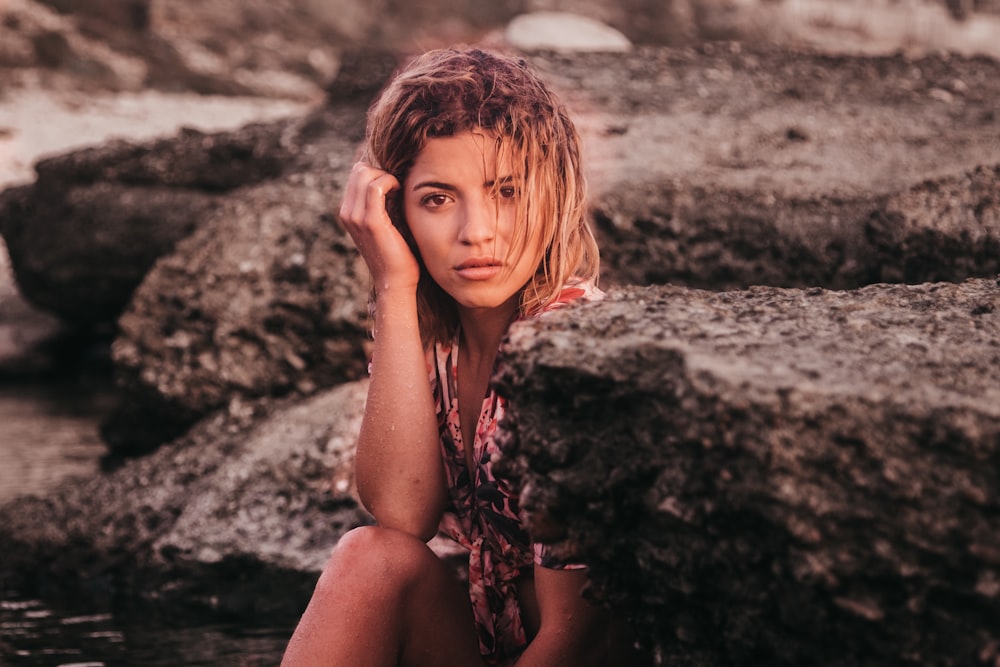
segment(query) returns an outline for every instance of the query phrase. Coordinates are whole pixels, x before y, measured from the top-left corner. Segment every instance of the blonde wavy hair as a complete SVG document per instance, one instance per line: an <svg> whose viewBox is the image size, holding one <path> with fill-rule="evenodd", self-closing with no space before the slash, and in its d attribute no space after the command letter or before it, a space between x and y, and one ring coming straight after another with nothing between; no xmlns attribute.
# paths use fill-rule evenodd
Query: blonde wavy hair
<svg viewBox="0 0 1000 667"><path fill-rule="evenodd" d="M497 140L497 161L506 160L519 193L516 204L516 230L510 252L524 252L530 232L539 232L543 250L536 273L520 292L520 314L527 317L542 311L573 277L596 282L599 270L599 249L586 218L586 184L582 169L579 136L562 103L523 60L481 49L435 49L413 59L391 80L368 111L364 161L394 175L402 184L428 139L451 136L470 130L484 130ZM424 268L418 288L418 316L425 345L450 340L459 326L455 302L434 282ZM390 203L389 212L419 258L403 218L402 205Z"/></svg>

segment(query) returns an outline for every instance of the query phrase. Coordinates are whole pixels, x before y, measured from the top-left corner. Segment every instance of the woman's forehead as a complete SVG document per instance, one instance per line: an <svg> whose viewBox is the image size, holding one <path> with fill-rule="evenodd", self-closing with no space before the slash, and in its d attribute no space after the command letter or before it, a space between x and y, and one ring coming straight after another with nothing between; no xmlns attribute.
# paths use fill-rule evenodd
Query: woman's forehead
<svg viewBox="0 0 1000 667"><path fill-rule="evenodd" d="M421 181L427 175L450 182L455 181L476 181L481 183L497 180L499 171L499 178L510 176L511 159L505 142L494 133L479 129L460 132L453 135L428 138L415 159L409 174L408 181L417 176Z"/></svg>

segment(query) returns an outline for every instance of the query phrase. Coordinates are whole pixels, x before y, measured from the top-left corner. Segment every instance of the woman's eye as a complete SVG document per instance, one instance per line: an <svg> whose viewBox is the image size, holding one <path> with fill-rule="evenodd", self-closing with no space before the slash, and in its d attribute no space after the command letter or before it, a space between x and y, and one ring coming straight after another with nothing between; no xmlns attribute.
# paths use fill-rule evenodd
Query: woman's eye
<svg viewBox="0 0 1000 667"><path fill-rule="evenodd" d="M502 198L509 199L515 197L517 193L516 188L512 185L504 185L499 188L499 193Z"/></svg>
<svg viewBox="0 0 1000 667"><path fill-rule="evenodd" d="M448 196L440 193L426 195L422 200L422 205L433 208L445 205L448 201Z"/></svg>

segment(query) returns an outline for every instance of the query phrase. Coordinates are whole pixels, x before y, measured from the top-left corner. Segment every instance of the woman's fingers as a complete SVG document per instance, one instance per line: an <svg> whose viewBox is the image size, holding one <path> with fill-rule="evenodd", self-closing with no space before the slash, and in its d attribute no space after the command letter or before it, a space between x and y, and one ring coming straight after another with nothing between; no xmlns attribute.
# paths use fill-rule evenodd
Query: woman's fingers
<svg viewBox="0 0 1000 667"><path fill-rule="evenodd" d="M388 214L386 206L389 193L400 188L399 182L392 174L384 173L370 182L367 189L365 206L366 210L373 213L377 211L381 219L391 224L391 220Z"/></svg>
<svg viewBox="0 0 1000 667"><path fill-rule="evenodd" d="M397 284L415 285L419 277L419 269L416 259L398 230L394 227L386 207L386 199L389 194L401 188L398 178L387 172L358 162L353 168L346 187L340 210L340 218L372 272L382 285L391 286Z"/></svg>
<svg viewBox="0 0 1000 667"><path fill-rule="evenodd" d="M347 225L358 225L364 220L364 210L366 199L365 193L367 189L367 185L373 176L374 170L360 162L355 164L349 176L340 210L340 219Z"/></svg>
<svg viewBox="0 0 1000 667"><path fill-rule="evenodd" d="M354 167L349 178L340 210L340 218L345 224L358 226L385 223L390 222L386 209L386 196L391 192L400 188L400 183L392 174L358 163Z"/></svg>

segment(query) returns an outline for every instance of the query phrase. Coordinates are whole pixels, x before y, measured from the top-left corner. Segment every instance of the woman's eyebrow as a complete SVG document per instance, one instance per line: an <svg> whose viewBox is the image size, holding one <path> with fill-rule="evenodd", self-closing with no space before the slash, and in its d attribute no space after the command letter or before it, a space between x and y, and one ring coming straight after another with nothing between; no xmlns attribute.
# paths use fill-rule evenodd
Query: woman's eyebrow
<svg viewBox="0 0 1000 667"><path fill-rule="evenodd" d="M513 182L513 177L510 175L500 177L499 182L502 186L503 185ZM491 180L484 183L484 187L488 189L493 187L497 184L497 180Z"/></svg>
<svg viewBox="0 0 1000 667"><path fill-rule="evenodd" d="M447 183L436 181L423 181L412 186L412 190L417 190L423 188L441 189L451 191L455 191L457 188L453 185Z"/></svg>

